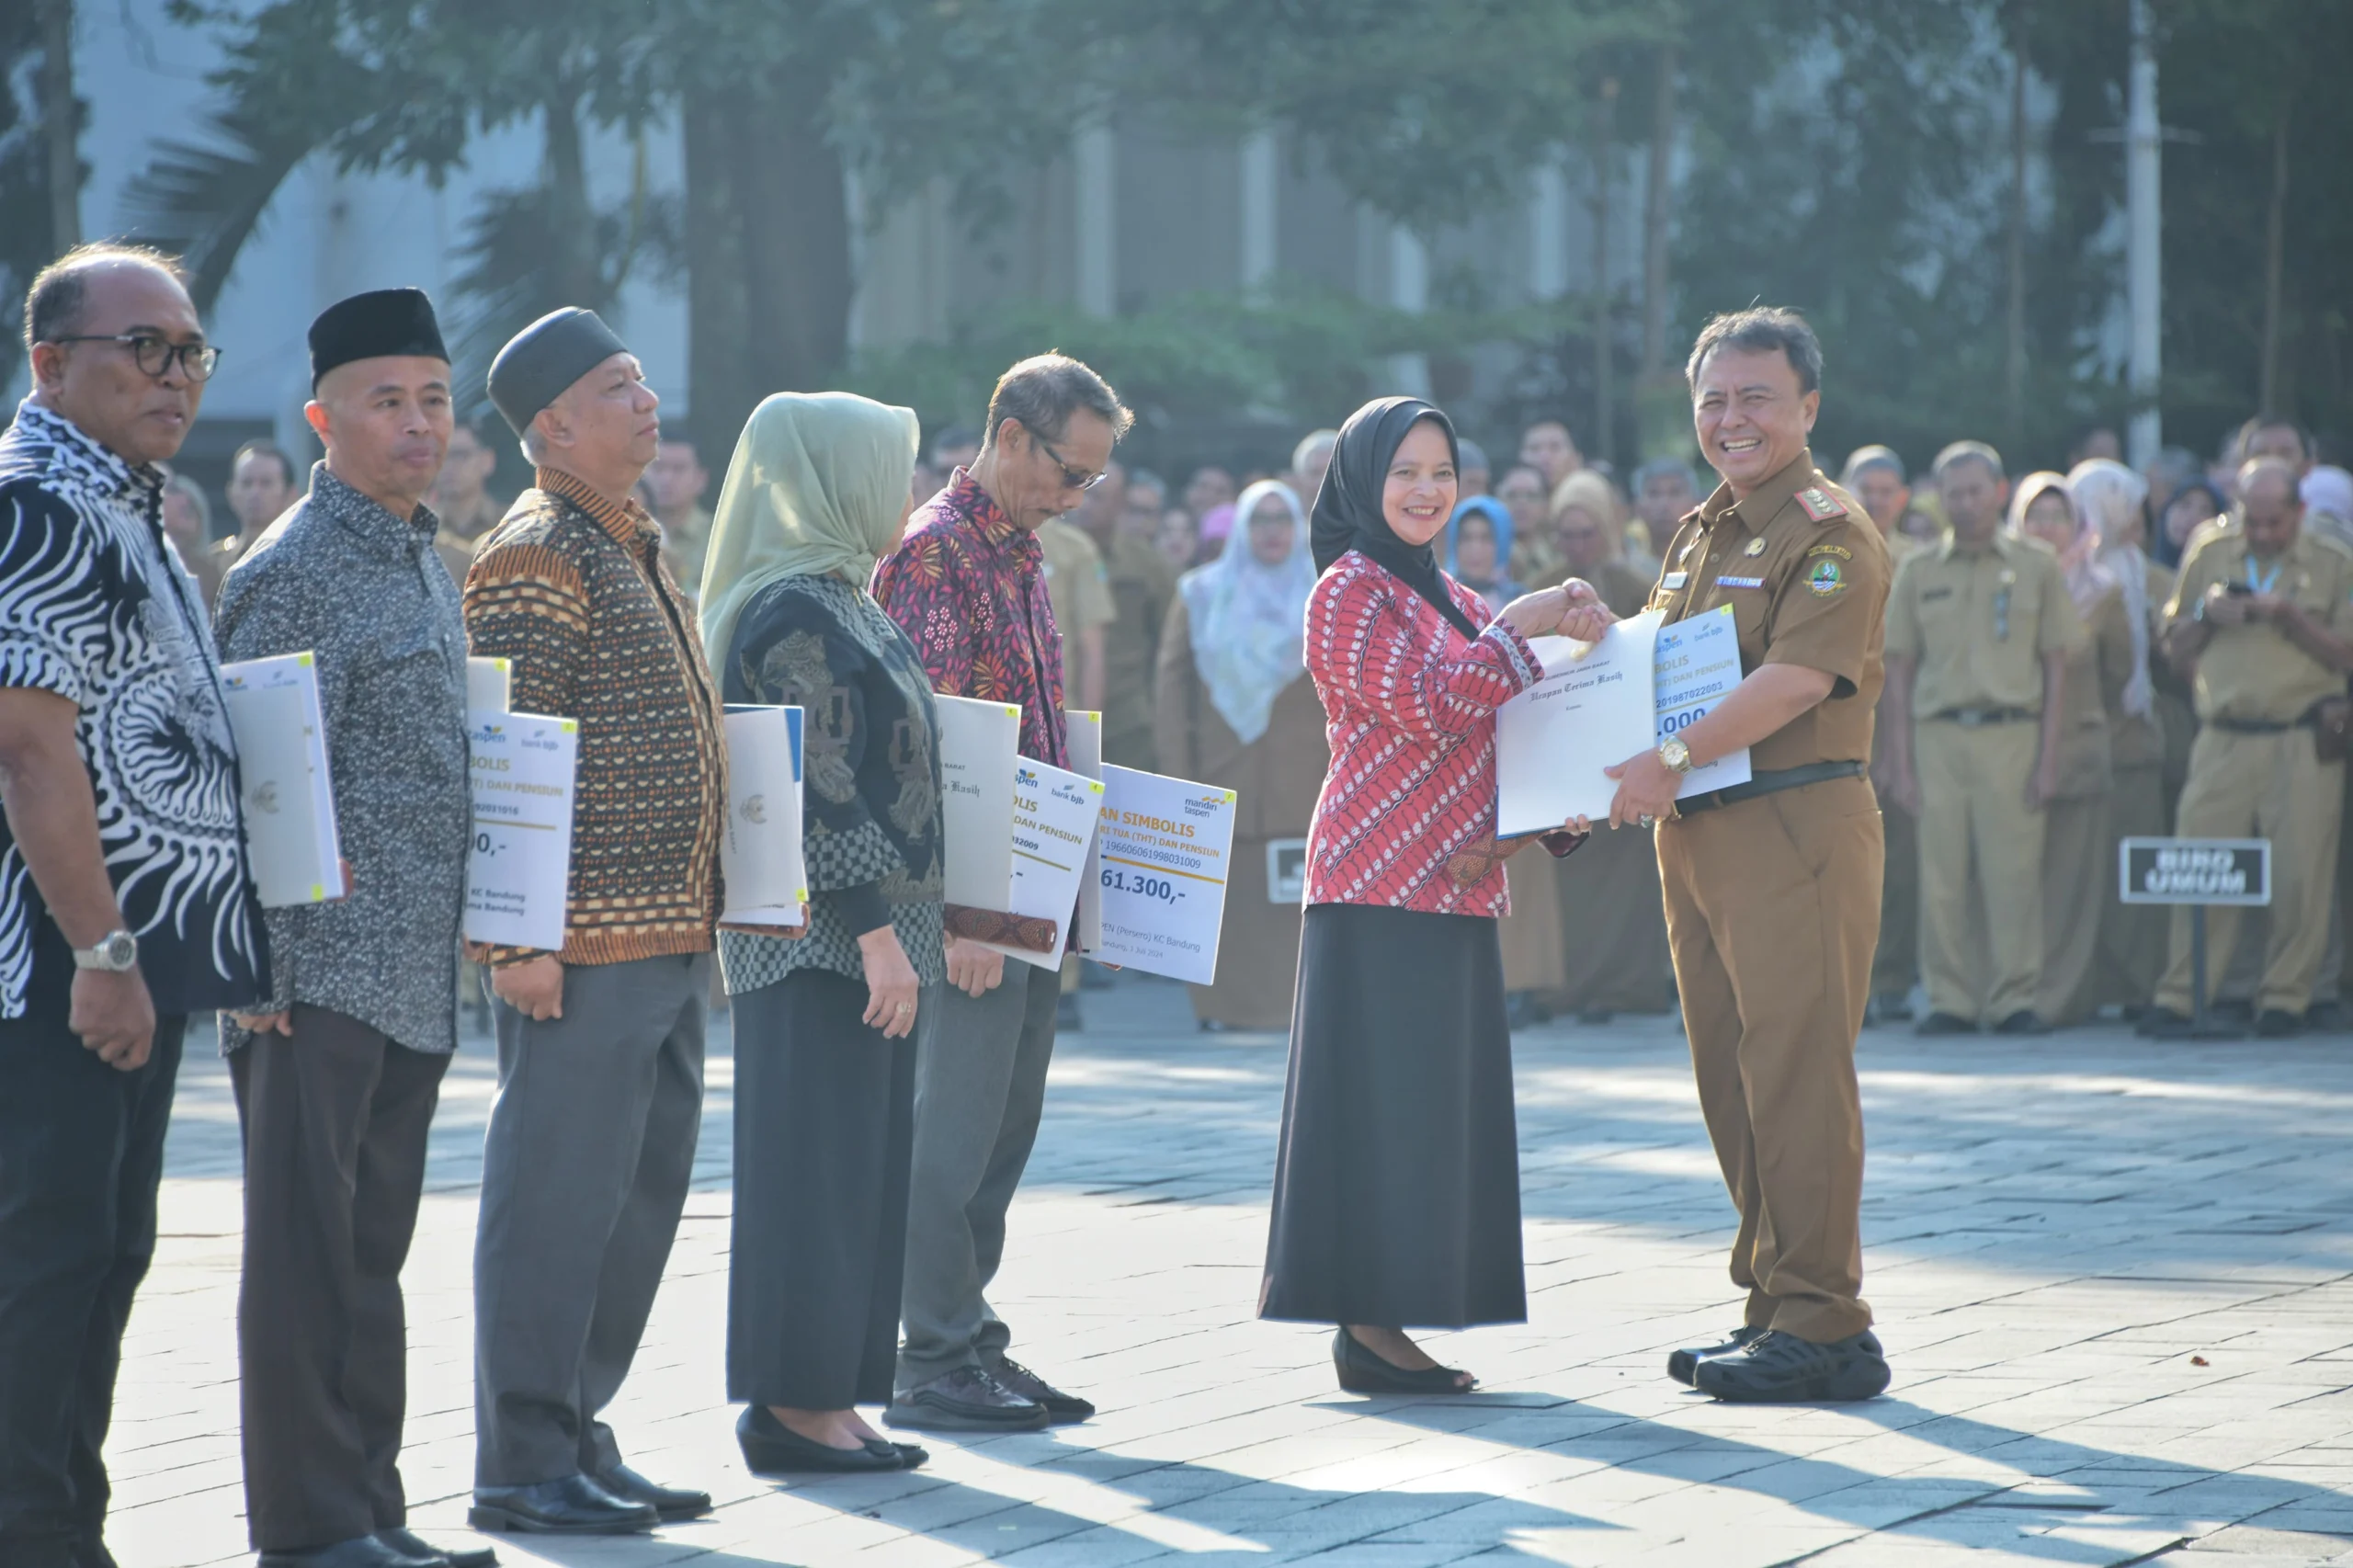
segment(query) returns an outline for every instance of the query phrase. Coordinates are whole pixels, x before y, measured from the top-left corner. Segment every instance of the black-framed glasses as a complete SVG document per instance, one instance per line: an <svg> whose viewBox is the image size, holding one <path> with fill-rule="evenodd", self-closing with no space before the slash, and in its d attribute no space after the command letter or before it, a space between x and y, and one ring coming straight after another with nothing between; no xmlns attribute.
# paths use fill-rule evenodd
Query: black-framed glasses
<svg viewBox="0 0 2353 1568"><path fill-rule="evenodd" d="M136 333L114 335L75 335L49 339L50 343L100 342L128 345L140 371L158 380L168 374L176 359L189 381L200 382L209 379L216 367L222 349L204 343L176 344L152 334Z"/></svg>
<svg viewBox="0 0 2353 1568"><path fill-rule="evenodd" d="M1108 471L1089 473L1070 464L1035 428L1028 426L1025 421L1023 426L1035 444L1060 471L1064 488L1083 493L1093 489L1107 477Z"/></svg>

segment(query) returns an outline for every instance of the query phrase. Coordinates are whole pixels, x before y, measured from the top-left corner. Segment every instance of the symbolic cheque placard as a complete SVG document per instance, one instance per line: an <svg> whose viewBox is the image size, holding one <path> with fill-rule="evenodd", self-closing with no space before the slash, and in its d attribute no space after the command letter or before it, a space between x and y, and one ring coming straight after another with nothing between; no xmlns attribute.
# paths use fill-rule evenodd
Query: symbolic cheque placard
<svg viewBox="0 0 2353 1568"><path fill-rule="evenodd" d="M1234 791L1106 764L1100 825L1103 960L1194 983L1213 984L1235 818Z"/></svg>
<svg viewBox="0 0 2353 1568"><path fill-rule="evenodd" d="M1657 719L1656 740L1661 743L1711 712L1743 678L1734 613L1731 605L1661 628L1655 639L1654 676ZM1691 769L1677 793L1682 799L1748 782L1752 776L1749 749L1745 747Z"/></svg>
<svg viewBox="0 0 2353 1568"><path fill-rule="evenodd" d="M1104 784L1080 775L1021 756L1013 769L1011 832L1012 881L1009 913L1053 920L1059 927L1071 918L1092 853ZM993 949L1040 968L1060 969L1063 950L1042 953L1008 945L984 943Z"/></svg>
<svg viewBox="0 0 2353 1568"><path fill-rule="evenodd" d="M1602 771L1656 744L1655 649L1660 618L1648 614L1614 623L1596 643L1552 636L1529 640L1546 672L1542 678L1497 710L1498 835L1506 837L1550 831L1580 815L1606 823L1617 787Z"/></svg>
<svg viewBox="0 0 2353 1568"><path fill-rule="evenodd" d="M464 935L471 941L557 950L564 944L578 726L573 719L477 710L468 720L474 827L469 862Z"/></svg>
<svg viewBox="0 0 2353 1568"><path fill-rule="evenodd" d="M257 896L266 908L316 904L345 894L335 801L313 653L305 652L222 665L222 670L227 714L238 751L242 819Z"/></svg>
<svg viewBox="0 0 2353 1568"><path fill-rule="evenodd" d="M796 706L729 704L722 721L728 752L727 829L722 844L722 870L726 891L722 926L775 930L806 926L808 900L803 836L803 710Z"/></svg>

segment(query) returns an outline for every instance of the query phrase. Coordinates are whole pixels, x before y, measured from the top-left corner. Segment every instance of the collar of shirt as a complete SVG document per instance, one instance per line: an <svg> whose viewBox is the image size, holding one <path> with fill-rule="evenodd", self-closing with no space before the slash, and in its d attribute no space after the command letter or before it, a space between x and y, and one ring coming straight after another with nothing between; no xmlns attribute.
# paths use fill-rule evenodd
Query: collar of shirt
<svg viewBox="0 0 2353 1568"><path fill-rule="evenodd" d="M1797 457L1757 486L1746 498L1735 498L1729 483L1722 483L1699 507L1698 516L1702 525L1711 528L1728 514L1735 514L1752 533L1760 534L1798 493L1811 485L1815 469L1809 449L1802 449Z"/></svg>
<svg viewBox="0 0 2353 1568"><path fill-rule="evenodd" d="M660 539L659 526L633 497L616 506L583 481L563 471L541 465L535 470L536 488L571 501L597 522L618 543L633 551Z"/></svg>
<svg viewBox="0 0 2353 1568"><path fill-rule="evenodd" d="M1019 528L988 492L972 475L968 468L956 470L947 492L947 504L970 530L994 549L1011 553L1017 561L1033 564L1041 560L1041 550L1033 532Z"/></svg>
<svg viewBox="0 0 2353 1568"><path fill-rule="evenodd" d="M2014 561L2020 551L2029 548L2021 538L1998 528L1981 549L1972 551L1961 548L1953 530L1948 528L1935 547L1938 562L1950 562L1958 558L1965 563L1977 560L1993 559L2006 562Z"/></svg>
<svg viewBox="0 0 2353 1568"><path fill-rule="evenodd" d="M162 472L153 465L132 465L97 440L66 416L37 402L28 394L17 409L17 425L24 434L49 446L51 478L62 476L90 494L118 499L140 507L159 496L165 482Z"/></svg>
<svg viewBox="0 0 2353 1568"><path fill-rule="evenodd" d="M308 495L312 506L321 510L369 548L395 558L417 558L439 531L439 521L428 507L419 503L412 518L404 519L372 497L336 477L323 460L313 466Z"/></svg>

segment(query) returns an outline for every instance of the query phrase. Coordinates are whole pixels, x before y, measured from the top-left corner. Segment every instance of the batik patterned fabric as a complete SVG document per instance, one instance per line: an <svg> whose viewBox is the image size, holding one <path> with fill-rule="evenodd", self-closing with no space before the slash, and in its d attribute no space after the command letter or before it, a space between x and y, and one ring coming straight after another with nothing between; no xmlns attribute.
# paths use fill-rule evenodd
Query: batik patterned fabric
<svg viewBox="0 0 2353 1568"><path fill-rule="evenodd" d="M941 920L944 839L935 714L926 676L905 635L865 593L829 576L786 577L758 593L745 608L722 667L722 688L729 701L801 707L804 722L804 852L811 893L809 931L797 940L722 930L719 948L729 993L738 994L774 983L798 969L819 969L858 979L865 973L858 937L889 923L923 983L945 980Z"/></svg>
<svg viewBox="0 0 2353 1568"><path fill-rule="evenodd" d="M948 487L915 513L900 548L877 565L871 595L911 639L937 693L1021 706L1019 753L1068 770L1061 643L1042 571L1042 553L1034 535L1018 528L967 472L960 469Z"/></svg>
<svg viewBox="0 0 2353 1568"><path fill-rule="evenodd" d="M465 729L466 643L458 591L434 548L438 520L424 506L405 519L339 480L322 463L313 468L307 496L245 553L223 582L214 628L223 657L238 661L310 650L320 688L342 853L353 869L353 892L340 902L267 910L274 983L268 1011L305 1003L351 1017L414 1051L442 1054L457 1049L456 976L472 814ZM240 1049L249 1037L224 1019L223 1050Z"/></svg>
<svg viewBox="0 0 2353 1568"><path fill-rule="evenodd" d="M162 474L151 467L133 468L56 413L27 400L0 446L0 687L46 689L77 704L77 741L93 786L101 846L157 1013L166 1015L251 1005L267 987L267 944L242 837L235 749L215 656L194 581L169 549L161 527ZM24 1017L31 1005L63 1006L73 975L69 945L50 917L10 831L0 819L0 1017Z"/></svg>

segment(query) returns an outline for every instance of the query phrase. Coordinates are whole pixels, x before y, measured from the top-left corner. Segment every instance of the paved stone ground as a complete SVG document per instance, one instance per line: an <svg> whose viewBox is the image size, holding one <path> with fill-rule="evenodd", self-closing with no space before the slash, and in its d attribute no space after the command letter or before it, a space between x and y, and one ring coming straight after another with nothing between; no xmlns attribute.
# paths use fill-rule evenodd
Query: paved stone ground
<svg viewBox="0 0 2353 1568"><path fill-rule="evenodd" d="M2347 1038L2155 1046L2111 1026L2029 1041L1866 1037L1868 1285L1897 1372L1890 1395L1858 1407L1721 1407L1666 1381L1664 1354L1736 1321L1721 1259L1732 1220L1696 1109L1680 1036L1665 1018L1526 1032L1517 1051L1531 1323L1433 1338L1432 1351L1483 1375L1483 1392L1434 1403L1357 1399L1334 1388L1324 1334L1253 1320L1284 1061L1274 1037L1196 1035L1176 987L1134 982L1086 998L1094 1029L1064 1040L997 1297L1023 1358L1105 1407L1088 1425L970 1443L939 1440L922 1472L774 1485L743 1471L721 1397L732 1063L715 1049L698 1184L645 1346L612 1418L642 1469L717 1493L716 1517L628 1541L500 1541L504 1562L590 1568L831 1564L911 1568L992 1560L1040 1568L1305 1561L1394 1568L1457 1562L1884 1568L1947 1562L2280 1568L2353 1560L2353 1056ZM119 1488L112 1540L126 1568L222 1562L243 1552L233 1333L238 1223L233 1108L208 1041L192 1041L164 1202L166 1238L132 1324L111 1458ZM410 1283L412 1409L405 1471L420 1528L460 1540L472 1459L468 1269L489 1063L478 1042L459 1061L446 1093Z"/></svg>

